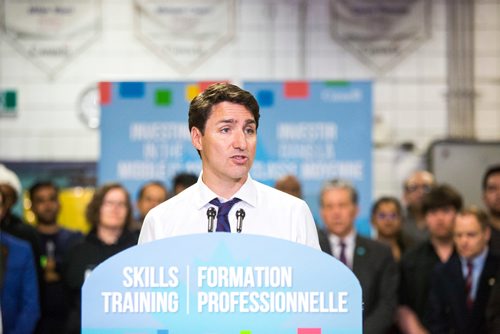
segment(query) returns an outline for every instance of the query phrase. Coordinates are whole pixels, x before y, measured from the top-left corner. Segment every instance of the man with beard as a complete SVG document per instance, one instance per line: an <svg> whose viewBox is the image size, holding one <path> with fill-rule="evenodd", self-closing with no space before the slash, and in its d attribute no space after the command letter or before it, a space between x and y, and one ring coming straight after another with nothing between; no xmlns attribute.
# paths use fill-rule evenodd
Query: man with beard
<svg viewBox="0 0 500 334"><path fill-rule="evenodd" d="M37 333L62 333L66 320L68 308L60 272L61 264L66 253L72 245L83 237L82 233L63 228L57 224L57 217L60 210L59 195L59 191L56 185L49 181L42 181L34 184L29 190L29 194L31 202L31 209L35 215L37 224L36 228L39 236L41 256L40 261L43 271L41 306L42 316L39 325L37 329Z"/></svg>
<svg viewBox="0 0 500 334"><path fill-rule="evenodd" d="M483 179L482 187L483 193L483 201L489 213L490 218L489 221L491 232L491 236L489 246L491 250L500 253L500 163L489 167L485 173Z"/></svg>
<svg viewBox="0 0 500 334"><path fill-rule="evenodd" d="M448 185L440 185L433 188L424 196L422 207L426 224L430 237L405 254L400 262L401 276L399 299L400 304L397 311L397 321L402 333L427 333L428 331L422 324L428 301L432 273L437 264L445 263L454 252L453 237L453 227L456 214L462 207L462 198L458 192Z"/></svg>

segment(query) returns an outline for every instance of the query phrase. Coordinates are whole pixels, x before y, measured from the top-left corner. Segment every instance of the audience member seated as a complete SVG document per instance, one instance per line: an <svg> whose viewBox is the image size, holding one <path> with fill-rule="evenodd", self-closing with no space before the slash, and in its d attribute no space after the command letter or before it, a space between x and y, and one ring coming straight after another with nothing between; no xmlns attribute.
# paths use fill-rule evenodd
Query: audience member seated
<svg viewBox="0 0 500 334"><path fill-rule="evenodd" d="M399 299L400 303L397 314L397 320L400 330L404 333L418 334L428 332L423 323L424 316L427 306L432 272L437 264L446 262L454 252L453 237L453 227L456 214L462 207L462 197L456 190L446 185L441 185L434 188L423 197L422 210L427 228L429 232L429 238L404 254L400 262L401 276Z"/></svg>
<svg viewBox="0 0 500 334"><path fill-rule="evenodd" d="M490 217L489 221L491 230L490 248L491 248L500 254L500 164L489 167L484 174L482 186L483 194L483 200Z"/></svg>
<svg viewBox="0 0 500 334"><path fill-rule="evenodd" d="M375 239L380 242L386 244L391 248L393 256L396 262L399 262L402 255L409 248L414 245L414 240L410 237L404 234L402 230L402 208L398 199L394 197L385 196L378 199L373 205L371 213L371 223L375 230Z"/></svg>
<svg viewBox="0 0 500 334"><path fill-rule="evenodd" d="M454 243L457 250L446 263L437 267L432 276L432 280L428 306L426 314L426 323L431 333L486 334L486 309L497 270L500 268L500 257L489 251L488 244L491 233L486 212L474 208L461 211L456 218L454 228Z"/></svg>
<svg viewBox="0 0 500 334"><path fill-rule="evenodd" d="M41 334L63 333L68 311L67 298L61 276L61 270L62 262L67 252L72 245L83 238L83 233L70 230L57 225L57 217L60 211L59 192L58 186L48 180L34 183L29 190L29 195L31 203L31 209L36 219L36 228L40 241L41 264L43 271L41 297L41 308L42 316L38 325L36 333Z"/></svg>
<svg viewBox="0 0 500 334"><path fill-rule="evenodd" d="M70 313L68 321L67 333L80 333L81 301L81 288L85 279L97 265L114 255L137 244L137 234L129 230L133 220L132 215L132 206L128 192L122 185L115 183L104 185L97 189L87 208L86 214L88 222L93 226L85 239L71 248L65 260L63 274L63 278L69 290L70 296Z"/></svg>
<svg viewBox="0 0 500 334"><path fill-rule="evenodd" d="M403 201L406 210L403 227L404 233L417 241L427 240L428 234L422 209L422 204L424 196L428 193L435 184L434 176L429 171L419 170L411 174L405 181L403 187Z"/></svg>
<svg viewBox="0 0 500 334"><path fill-rule="evenodd" d="M0 333L10 334L11 333L25 334L33 333L39 319L40 313L40 308L37 275L35 267L35 262L31 248L28 242L17 238L0 229L0 295L1 319ZM0 189L0 220L5 215L5 196Z"/></svg>
<svg viewBox="0 0 500 334"><path fill-rule="evenodd" d="M356 189L350 183L340 180L333 180L326 183L321 190L320 201L320 215L327 230L318 230L318 234L321 248L325 253L332 255L351 269L359 281L363 292L363 334L386 333L392 327L397 301L398 270L389 247L376 241L358 235L355 229L354 222L359 210L358 203L358 197Z"/></svg>

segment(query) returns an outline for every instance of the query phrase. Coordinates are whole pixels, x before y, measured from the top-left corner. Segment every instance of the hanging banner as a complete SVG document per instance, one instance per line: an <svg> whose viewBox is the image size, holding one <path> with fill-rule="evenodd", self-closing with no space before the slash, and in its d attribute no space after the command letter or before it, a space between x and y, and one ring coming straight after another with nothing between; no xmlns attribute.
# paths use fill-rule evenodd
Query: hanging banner
<svg viewBox="0 0 500 334"><path fill-rule="evenodd" d="M385 72L399 62L408 54L430 37L431 25L431 13L432 3L428 0L374 0L370 1L362 0L341 1L335 0L330 0L331 24L330 28L333 39L345 47L357 57L366 65L379 72Z"/></svg>
<svg viewBox="0 0 500 334"><path fill-rule="evenodd" d="M235 28L235 5L234 0L135 0L134 7L136 37L159 56L163 60L170 62L174 68L182 72L187 72L195 68L204 61L213 53L222 47L233 37Z"/></svg>
<svg viewBox="0 0 500 334"><path fill-rule="evenodd" d="M208 334L266 334L270 333L293 334L362 333L362 317L361 286L351 270L329 255L306 246L284 240L268 237L221 233L209 233L164 239L130 248L100 264L85 281L82 291L82 334L123 334L130 333L153 334L181 334L185 333Z"/></svg>
<svg viewBox="0 0 500 334"><path fill-rule="evenodd" d="M79 54L95 40L100 28L101 15L100 0L85 0L73 1L51 0L26 1L12 0L3 0L0 15L0 25L3 29L8 42L44 72L53 78L61 68L67 64L71 59Z"/></svg>
<svg viewBox="0 0 500 334"><path fill-rule="evenodd" d="M368 236L370 232L369 217L372 193L372 95L370 82L344 82L328 81L294 82L245 82L244 87L255 95L261 108L261 118L258 131L258 142L265 144L259 145L251 173L253 177L272 186L276 179L287 174L294 174L302 183L304 199L308 204L319 224L319 198L321 187L325 181L338 178L352 182L360 196L360 211L356 224L358 232Z"/></svg>

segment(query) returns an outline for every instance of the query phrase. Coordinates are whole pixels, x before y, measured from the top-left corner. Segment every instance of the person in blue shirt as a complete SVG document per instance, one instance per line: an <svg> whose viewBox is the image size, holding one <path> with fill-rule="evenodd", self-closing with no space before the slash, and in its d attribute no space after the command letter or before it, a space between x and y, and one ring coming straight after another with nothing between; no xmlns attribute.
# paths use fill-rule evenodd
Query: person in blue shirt
<svg viewBox="0 0 500 334"><path fill-rule="evenodd" d="M432 275L432 280L428 306L425 320L427 327L431 333L452 333L463 334L474 333L478 334L487 333L486 322L486 309L497 271L500 267L500 257L489 250L488 244L491 233L487 214L482 210L475 208L468 208L459 213L456 218L453 233L454 244L457 252L445 263L437 267Z"/></svg>
<svg viewBox="0 0 500 334"><path fill-rule="evenodd" d="M0 300L2 319L3 334L29 334L34 332L36 326L40 316L40 312L38 284L33 254L29 243L20 239L14 237L4 231L0 231ZM0 219L4 213L3 194L0 191Z"/></svg>

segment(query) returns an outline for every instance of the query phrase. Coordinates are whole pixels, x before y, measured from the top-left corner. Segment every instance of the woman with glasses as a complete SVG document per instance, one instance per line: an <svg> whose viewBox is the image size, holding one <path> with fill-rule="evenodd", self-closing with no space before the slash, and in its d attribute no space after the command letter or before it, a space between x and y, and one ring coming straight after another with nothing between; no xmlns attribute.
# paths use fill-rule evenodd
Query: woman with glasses
<svg viewBox="0 0 500 334"><path fill-rule="evenodd" d="M371 215L371 222L374 228L376 234L375 239L390 246L391 248L394 259L398 262L405 251L414 244L414 239L402 233L403 219L401 205L397 198L388 196L379 198L373 205Z"/></svg>
<svg viewBox="0 0 500 334"><path fill-rule="evenodd" d="M137 234L130 231L130 227L132 223L132 207L128 191L121 185L117 183L110 183L97 189L86 210L86 217L92 228L84 240L72 248L66 259L63 273L65 282L69 290L71 308L67 333L80 333L81 289L85 279L97 265L119 252L137 244Z"/></svg>

